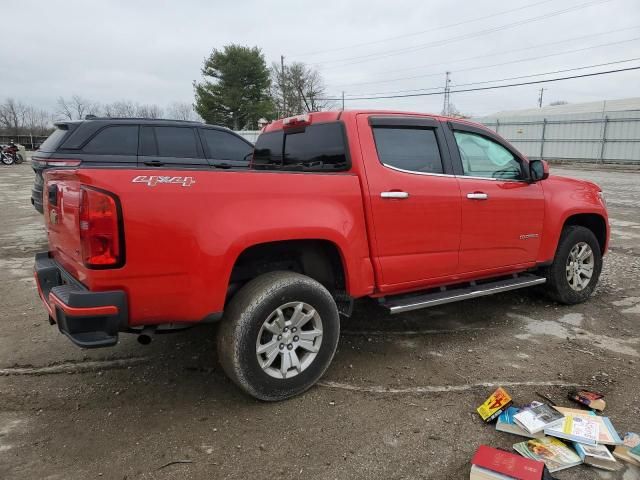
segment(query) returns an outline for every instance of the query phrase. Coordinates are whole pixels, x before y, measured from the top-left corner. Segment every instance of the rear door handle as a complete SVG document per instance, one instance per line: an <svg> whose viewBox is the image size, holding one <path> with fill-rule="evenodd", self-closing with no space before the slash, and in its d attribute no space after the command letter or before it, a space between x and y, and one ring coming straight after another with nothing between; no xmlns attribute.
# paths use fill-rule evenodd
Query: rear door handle
<svg viewBox="0 0 640 480"><path fill-rule="evenodd" d="M401 191L388 191L384 192L380 192L382 193L380 194L381 198L390 199L406 199L409 197L409 193Z"/></svg>
<svg viewBox="0 0 640 480"><path fill-rule="evenodd" d="M487 200L489 195L483 192L472 192L474 193L469 193L466 195L468 199L475 200Z"/></svg>

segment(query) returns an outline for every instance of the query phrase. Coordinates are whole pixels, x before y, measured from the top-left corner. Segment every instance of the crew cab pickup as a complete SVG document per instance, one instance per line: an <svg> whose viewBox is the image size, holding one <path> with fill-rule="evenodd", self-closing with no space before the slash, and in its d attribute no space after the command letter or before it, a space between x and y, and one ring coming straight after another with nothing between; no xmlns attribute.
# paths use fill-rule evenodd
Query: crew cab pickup
<svg viewBox="0 0 640 480"><path fill-rule="evenodd" d="M280 400L305 391L323 375L334 355L340 332L340 315L350 315L355 298L371 296L392 314L539 284L557 301L569 305L587 300L597 284L609 236L606 205L600 188L593 183L550 175L545 161L526 158L493 131L472 122L423 114L381 111L330 111L282 119L266 126L257 141L249 170L217 170L195 166L149 168L142 165L113 168L84 167L46 170L43 205L50 251L36 255L35 272L39 293L53 323L78 346L89 348L115 345L119 332L137 333L145 344L154 330L218 321L217 350L224 371L244 391L262 400Z"/></svg>

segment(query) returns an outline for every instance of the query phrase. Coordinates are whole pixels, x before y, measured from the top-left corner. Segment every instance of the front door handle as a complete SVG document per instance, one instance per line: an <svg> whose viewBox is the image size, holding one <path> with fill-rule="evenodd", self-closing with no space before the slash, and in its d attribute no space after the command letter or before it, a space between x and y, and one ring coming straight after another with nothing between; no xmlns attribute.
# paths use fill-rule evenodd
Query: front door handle
<svg viewBox="0 0 640 480"><path fill-rule="evenodd" d="M466 195L468 199L475 200L487 200L489 195L483 192L472 192L474 193L469 193Z"/></svg>
<svg viewBox="0 0 640 480"><path fill-rule="evenodd" d="M145 164L143 165L157 167L164 166L164 162L157 160L149 160L142 162Z"/></svg>
<svg viewBox="0 0 640 480"><path fill-rule="evenodd" d="M402 191L385 191L380 194L381 198L390 199L406 199L409 197L409 193Z"/></svg>

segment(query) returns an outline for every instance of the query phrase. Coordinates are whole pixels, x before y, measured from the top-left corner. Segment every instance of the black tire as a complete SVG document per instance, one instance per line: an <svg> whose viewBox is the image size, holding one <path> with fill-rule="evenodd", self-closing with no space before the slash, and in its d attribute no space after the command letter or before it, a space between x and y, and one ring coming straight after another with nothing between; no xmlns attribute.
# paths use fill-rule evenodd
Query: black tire
<svg viewBox="0 0 640 480"><path fill-rule="evenodd" d="M2 155L1 160L2 163L6 165L11 165L14 163L14 159L13 156L9 155Z"/></svg>
<svg viewBox="0 0 640 480"><path fill-rule="evenodd" d="M563 229L552 265L546 269L546 275L547 281L545 285L547 294L554 300L562 304L571 305L585 302L592 294L597 284L602 268L602 259L601 248L597 239L592 231L584 227L578 226L568 226ZM588 284L583 289L578 291L572 288L567 277L567 266L570 253L575 246L582 242L586 243L591 249L593 253L593 272Z"/></svg>
<svg viewBox="0 0 640 480"><path fill-rule="evenodd" d="M322 377L332 360L338 344L340 328L338 311L335 301L327 289L319 283L309 277L293 272L279 271L261 275L243 286L232 299L226 309L217 335L217 346L220 363L230 379L249 395L264 401L276 401L290 398L307 390ZM300 372L289 378L275 378L267 373L259 363L256 351L256 343L263 324L275 310L290 302L303 302L314 308L321 319L323 333L318 352L312 362Z"/></svg>

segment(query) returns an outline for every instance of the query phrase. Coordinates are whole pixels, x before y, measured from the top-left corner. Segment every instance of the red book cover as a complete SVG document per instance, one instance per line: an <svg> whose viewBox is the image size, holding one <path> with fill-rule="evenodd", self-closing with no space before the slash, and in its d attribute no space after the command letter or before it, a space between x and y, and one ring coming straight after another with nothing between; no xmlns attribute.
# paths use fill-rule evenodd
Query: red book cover
<svg viewBox="0 0 640 480"><path fill-rule="evenodd" d="M490 447L485 445L481 445L476 452L472 460L472 464L520 480L538 480L542 479L544 467L544 462L531 460L512 453Z"/></svg>

